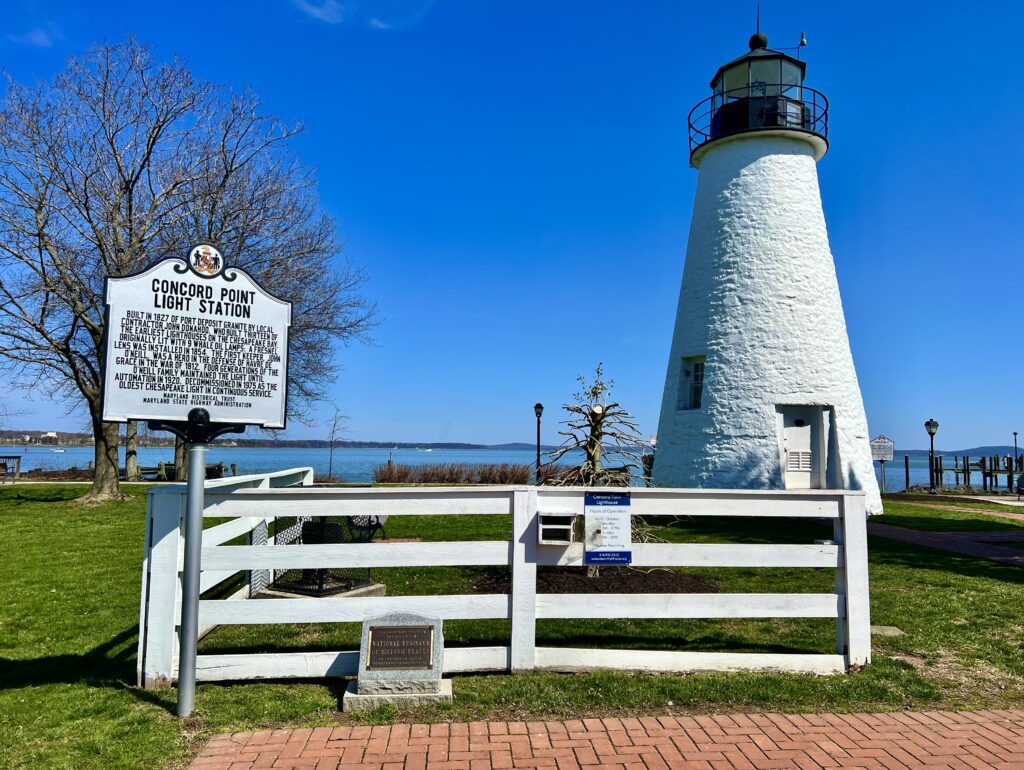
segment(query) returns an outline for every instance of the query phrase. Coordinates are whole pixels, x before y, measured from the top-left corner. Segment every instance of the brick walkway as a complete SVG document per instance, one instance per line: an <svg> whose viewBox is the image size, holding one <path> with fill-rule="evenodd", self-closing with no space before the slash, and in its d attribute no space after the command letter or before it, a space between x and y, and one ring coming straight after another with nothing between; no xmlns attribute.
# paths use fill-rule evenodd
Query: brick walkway
<svg viewBox="0 0 1024 770"><path fill-rule="evenodd" d="M1024 710L961 712L909 712L847 715L827 714L785 715L778 714L573 720L565 722L491 722L324 728L225 734L213 737L191 766L196 770L248 770L252 768L300 768L362 770L488 770L492 768L528 768L636 770L674 768L698 770L760 770L768 767L813 770L820 768L936 768L1021 770L1024 766Z"/></svg>

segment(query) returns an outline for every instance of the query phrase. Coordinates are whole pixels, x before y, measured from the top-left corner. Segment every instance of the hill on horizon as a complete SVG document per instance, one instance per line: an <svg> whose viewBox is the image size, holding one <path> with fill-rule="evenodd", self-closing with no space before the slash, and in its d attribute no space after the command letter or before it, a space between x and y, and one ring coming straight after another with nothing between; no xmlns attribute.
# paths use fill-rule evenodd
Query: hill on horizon
<svg viewBox="0 0 1024 770"><path fill-rule="evenodd" d="M1013 445L989 445L957 450L935 449L936 455L951 456L987 457L992 456L1014 456L1014 449ZM893 456L905 455L914 456L926 456L930 453L928 449L916 449L912 450L896 449ZM1020 446L1016 452L1022 453Z"/></svg>

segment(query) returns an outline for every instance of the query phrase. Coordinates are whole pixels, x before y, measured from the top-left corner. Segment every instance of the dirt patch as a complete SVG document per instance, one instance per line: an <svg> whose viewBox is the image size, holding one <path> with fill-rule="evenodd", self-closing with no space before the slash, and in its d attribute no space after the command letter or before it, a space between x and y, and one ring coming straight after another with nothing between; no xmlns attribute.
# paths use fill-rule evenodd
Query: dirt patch
<svg viewBox="0 0 1024 770"><path fill-rule="evenodd" d="M717 593L721 590L719 584L686 573L663 569L643 570L637 568L604 566L597 577L591 578L587 576L585 567L540 567L537 571L537 594L579 593L635 594L650 593ZM474 583L474 588L478 593L493 594L508 594L511 588L511 576L507 574L482 578Z"/></svg>

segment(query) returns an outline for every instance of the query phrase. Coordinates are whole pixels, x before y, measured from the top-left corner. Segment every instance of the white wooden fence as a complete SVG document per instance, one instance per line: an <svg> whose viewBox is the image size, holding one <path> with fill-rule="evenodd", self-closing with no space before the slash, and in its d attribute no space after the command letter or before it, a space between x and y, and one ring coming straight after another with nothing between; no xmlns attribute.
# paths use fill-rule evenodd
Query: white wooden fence
<svg viewBox="0 0 1024 770"><path fill-rule="evenodd" d="M536 573L538 565L580 565L583 545L537 545L537 513L583 514L584 488L508 487L314 488L311 468L207 482L205 517L228 517L230 521L204 531L202 554L202 590L207 590L242 571L357 567L510 566L511 594L337 598L249 599L248 586L228 598L200 601L200 628L207 630L217 625L358 622L390 612L409 611L445 619L512 619L508 646L445 648L445 672L612 669L666 671L755 669L831 673L871 661L865 506L862 493L835 491L754 491L677 489L632 489L631 510L638 516L736 516L738 530L744 517L826 519L834 521L832 541L812 544L633 544L633 565L640 567L783 567L834 569L836 586L832 593L649 594L536 594ZM836 654L723 653L538 647L535 643L536 620L550 618L835 618L837 631ZM184 485L152 489L149 498L140 623L139 683L147 688L171 685L177 674L177 624L180 613L181 528L185 503ZM223 545L228 541L255 532L277 517L379 515L511 515L512 541L410 542L275 546L272 536L263 545ZM198 681L297 678L355 675L358 651L198 655Z"/></svg>

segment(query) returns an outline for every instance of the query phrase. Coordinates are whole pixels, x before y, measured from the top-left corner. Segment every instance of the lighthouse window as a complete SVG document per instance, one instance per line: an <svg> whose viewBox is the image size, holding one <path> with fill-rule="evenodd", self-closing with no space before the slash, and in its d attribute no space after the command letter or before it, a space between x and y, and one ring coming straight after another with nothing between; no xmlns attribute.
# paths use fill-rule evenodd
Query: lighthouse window
<svg viewBox="0 0 1024 770"><path fill-rule="evenodd" d="M760 61L751 61L750 69L751 96L771 96L778 95L780 76L780 60L775 59Z"/></svg>
<svg viewBox="0 0 1024 770"><path fill-rule="evenodd" d="M741 98L748 97L747 88L749 82L747 67L745 63L744 64L725 71L724 76L724 87L726 102Z"/></svg>
<svg viewBox="0 0 1024 770"><path fill-rule="evenodd" d="M681 370L677 406L678 410L686 410L697 409L701 407L705 370L705 356L683 358Z"/></svg>
<svg viewBox="0 0 1024 770"><path fill-rule="evenodd" d="M798 87L801 83L800 70L798 66L787 61L783 60L781 69L782 77L781 81L782 85L782 93L793 98L800 98L798 92Z"/></svg>

